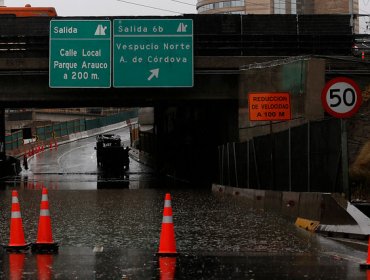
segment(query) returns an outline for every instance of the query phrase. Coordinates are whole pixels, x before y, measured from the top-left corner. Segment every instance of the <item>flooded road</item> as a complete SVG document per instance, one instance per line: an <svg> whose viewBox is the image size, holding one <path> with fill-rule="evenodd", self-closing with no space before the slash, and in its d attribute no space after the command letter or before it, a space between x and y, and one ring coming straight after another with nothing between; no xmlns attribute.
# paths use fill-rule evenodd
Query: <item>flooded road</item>
<svg viewBox="0 0 370 280"><path fill-rule="evenodd" d="M206 192L178 190L171 191L174 224L176 229L177 243L178 250L184 253L217 252L241 252L296 253L311 252L309 237L301 234L300 230L278 215L251 208L243 199L227 198ZM136 190L122 189L109 189L93 191L77 190L49 190L49 201L52 218L54 238L63 246L89 247L99 246L115 248L142 249L157 252L162 219L163 205L165 190L149 189ZM31 242L36 235L41 191L31 190L19 190L19 197L26 237ZM9 211L11 207L11 191L1 191L0 208L9 210L1 212L1 220L6 222L9 218ZM9 236L7 223L2 223L0 230L0 236Z"/></svg>
<svg viewBox="0 0 370 280"><path fill-rule="evenodd" d="M59 253L55 255L11 254L4 252L0 253L0 278L9 279L12 274L12 279L366 279L366 272L359 270L358 264L366 259L366 253L304 231L277 213L256 209L244 198L215 193L200 186L177 187L166 185L157 180L150 168L132 160L128 176L120 178L103 178L97 168L94 148L95 137L60 146L56 149L39 154L29 161L30 170L23 172L20 178L9 179L1 183L0 194L0 242L6 245L9 239L9 224L12 188L18 190L26 242L35 242L40 209L41 187L46 186L49 190L49 200L54 240L60 244ZM158 250L164 203L164 195L171 192L177 251L177 258L159 258L156 254ZM127 141L128 129L123 129L117 132Z"/></svg>

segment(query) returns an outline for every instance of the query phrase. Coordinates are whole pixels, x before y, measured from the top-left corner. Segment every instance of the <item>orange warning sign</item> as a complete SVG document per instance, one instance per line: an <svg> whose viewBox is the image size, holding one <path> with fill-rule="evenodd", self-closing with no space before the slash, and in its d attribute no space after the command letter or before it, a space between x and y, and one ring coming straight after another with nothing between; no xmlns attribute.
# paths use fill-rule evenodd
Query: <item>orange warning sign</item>
<svg viewBox="0 0 370 280"><path fill-rule="evenodd" d="M249 111L249 119L252 121L268 121L291 120L291 114L290 93L267 93L261 92L259 93L249 93L248 97Z"/></svg>

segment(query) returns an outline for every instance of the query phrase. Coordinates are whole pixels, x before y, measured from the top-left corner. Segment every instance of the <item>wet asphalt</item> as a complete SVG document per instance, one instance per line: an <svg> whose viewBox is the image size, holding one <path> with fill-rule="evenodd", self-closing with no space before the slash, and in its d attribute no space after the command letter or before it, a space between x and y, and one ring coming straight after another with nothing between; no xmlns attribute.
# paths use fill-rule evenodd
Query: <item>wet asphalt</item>
<svg viewBox="0 0 370 280"><path fill-rule="evenodd" d="M27 242L35 242L36 237L42 186L48 187L53 239L59 243L59 252L55 254L34 254L28 251L23 254L10 253L0 248L0 279L7 279L370 279L358 265L367 259L367 248L358 249L299 229L289 220L276 213L254 208L245 198L228 196L195 186L180 187L166 184L156 179L152 170L148 167L132 160L128 174L117 178L103 176L97 168L94 147L96 139L92 138L63 145L29 159L29 169L16 178L9 178L0 183L0 242L6 245L9 241L9 231L11 200L11 190L18 189L24 231ZM171 193L175 232L177 256L172 258L158 256L165 193ZM127 143L128 129L117 131Z"/></svg>

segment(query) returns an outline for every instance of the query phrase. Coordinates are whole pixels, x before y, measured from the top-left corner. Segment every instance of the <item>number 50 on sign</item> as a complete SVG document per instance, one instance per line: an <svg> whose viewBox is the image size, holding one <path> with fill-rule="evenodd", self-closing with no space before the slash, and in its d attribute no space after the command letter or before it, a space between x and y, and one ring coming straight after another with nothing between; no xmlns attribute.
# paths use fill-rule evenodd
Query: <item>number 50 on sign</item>
<svg viewBox="0 0 370 280"><path fill-rule="evenodd" d="M335 117L340 118L348 118L354 115L359 109L361 105L362 99L361 91L356 83L352 80L348 78L343 77L339 77L331 80L327 83L322 91L321 97L323 106L326 112Z"/></svg>

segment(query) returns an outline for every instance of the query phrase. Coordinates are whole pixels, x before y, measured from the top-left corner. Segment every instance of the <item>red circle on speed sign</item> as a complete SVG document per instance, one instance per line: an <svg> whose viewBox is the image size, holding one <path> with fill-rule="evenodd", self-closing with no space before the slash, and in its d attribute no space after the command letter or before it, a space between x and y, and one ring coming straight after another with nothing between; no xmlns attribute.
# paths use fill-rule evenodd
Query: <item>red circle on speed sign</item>
<svg viewBox="0 0 370 280"><path fill-rule="evenodd" d="M344 77L338 77L331 80L327 83L322 91L321 97L323 106L326 112L335 117L340 118L348 118L354 115L359 109L361 105L362 101L362 97L360 89L358 85L352 80L348 78Z"/></svg>

